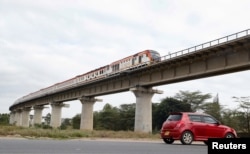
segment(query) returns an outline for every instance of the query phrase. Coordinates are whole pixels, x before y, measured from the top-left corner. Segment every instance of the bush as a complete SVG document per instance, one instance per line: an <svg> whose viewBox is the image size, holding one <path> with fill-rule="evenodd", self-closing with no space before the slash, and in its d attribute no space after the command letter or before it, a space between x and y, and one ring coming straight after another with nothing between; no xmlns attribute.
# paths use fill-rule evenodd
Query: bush
<svg viewBox="0 0 250 154"><path fill-rule="evenodd" d="M243 138L249 138L250 137L250 133L240 132L242 133L237 133L238 137Z"/></svg>
<svg viewBox="0 0 250 154"><path fill-rule="evenodd" d="M34 127L37 128L48 129L52 129L52 127L43 123L41 124L34 124Z"/></svg>
<svg viewBox="0 0 250 154"><path fill-rule="evenodd" d="M72 125L73 129L80 129L80 126L81 116L82 115L78 114L72 118Z"/></svg>

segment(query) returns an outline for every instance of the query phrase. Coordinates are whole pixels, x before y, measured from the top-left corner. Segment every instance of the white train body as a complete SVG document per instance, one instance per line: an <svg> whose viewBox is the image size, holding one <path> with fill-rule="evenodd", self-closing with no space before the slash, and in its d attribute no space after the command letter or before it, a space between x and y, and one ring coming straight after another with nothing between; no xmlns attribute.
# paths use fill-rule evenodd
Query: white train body
<svg viewBox="0 0 250 154"><path fill-rule="evenodd" d="M56 84L46 88L40 90L25 96L16 100L14 104L17 104L31 99L40 97L60 91L62 91L68 88L74 87L80 84L83 84L88 82L91 81L100 79L117 74L122 72L122 71L135 69L139 67L143 67L144 66L149 65L153 62L157 62L160 61L160 57L161 58L159 53L153 50L147 50L140 52L122 59L114 62L109 65L104 66L86 73L75 77L70 79Z"/></svg>

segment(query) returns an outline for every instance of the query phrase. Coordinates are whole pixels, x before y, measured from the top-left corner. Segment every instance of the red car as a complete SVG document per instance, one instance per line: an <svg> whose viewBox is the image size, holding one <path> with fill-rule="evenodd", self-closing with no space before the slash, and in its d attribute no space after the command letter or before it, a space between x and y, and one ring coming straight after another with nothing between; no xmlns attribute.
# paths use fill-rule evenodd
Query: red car
<svg viewBox="0 0 250 154"><path fill-rule="evenodd" d="M227 126L221 124L220 122L210 115L201 113L185 112L178 112L176 113L171 113L167 119L163 124L161 130L161 137L165 143L170 144L171 144L176 140L180 140L182 144L190 144L194 141L203 141L206 145L208 141L208 138L235 138L237 137L237 133L234 129Z"/></svg>

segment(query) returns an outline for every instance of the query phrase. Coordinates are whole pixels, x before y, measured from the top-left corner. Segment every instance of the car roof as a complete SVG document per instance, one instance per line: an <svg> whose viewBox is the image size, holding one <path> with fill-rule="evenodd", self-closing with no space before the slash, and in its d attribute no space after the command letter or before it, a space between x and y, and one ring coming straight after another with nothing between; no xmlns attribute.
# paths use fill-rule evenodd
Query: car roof
<svg viewBox="0 0 250 154"><path fill-rule="evenodd" d="M209 115L205 113L195 112L171 112L170 115L173 114L186 114L199 115Z"/></svg>

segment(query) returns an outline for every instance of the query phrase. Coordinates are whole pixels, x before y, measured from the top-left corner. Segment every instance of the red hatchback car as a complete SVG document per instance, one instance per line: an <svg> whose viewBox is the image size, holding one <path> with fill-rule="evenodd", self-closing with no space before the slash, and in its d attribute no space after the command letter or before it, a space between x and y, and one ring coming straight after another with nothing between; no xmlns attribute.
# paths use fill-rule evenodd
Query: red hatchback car
<svg viewBox="0 0 250 154"><path fill-rule="evenodd" d="M210 115L201 113L185 112L178 112L176 113L171 113L167 119L163 124L161 130L161 137L165 143L170 144L171 144L176 140L180 140L182 144L190 144L194 141L203 141L206 145L208 141L208 138L235 138L237 137L237 133L234 129L227 126L221 124L220 122Z"/></svg>

